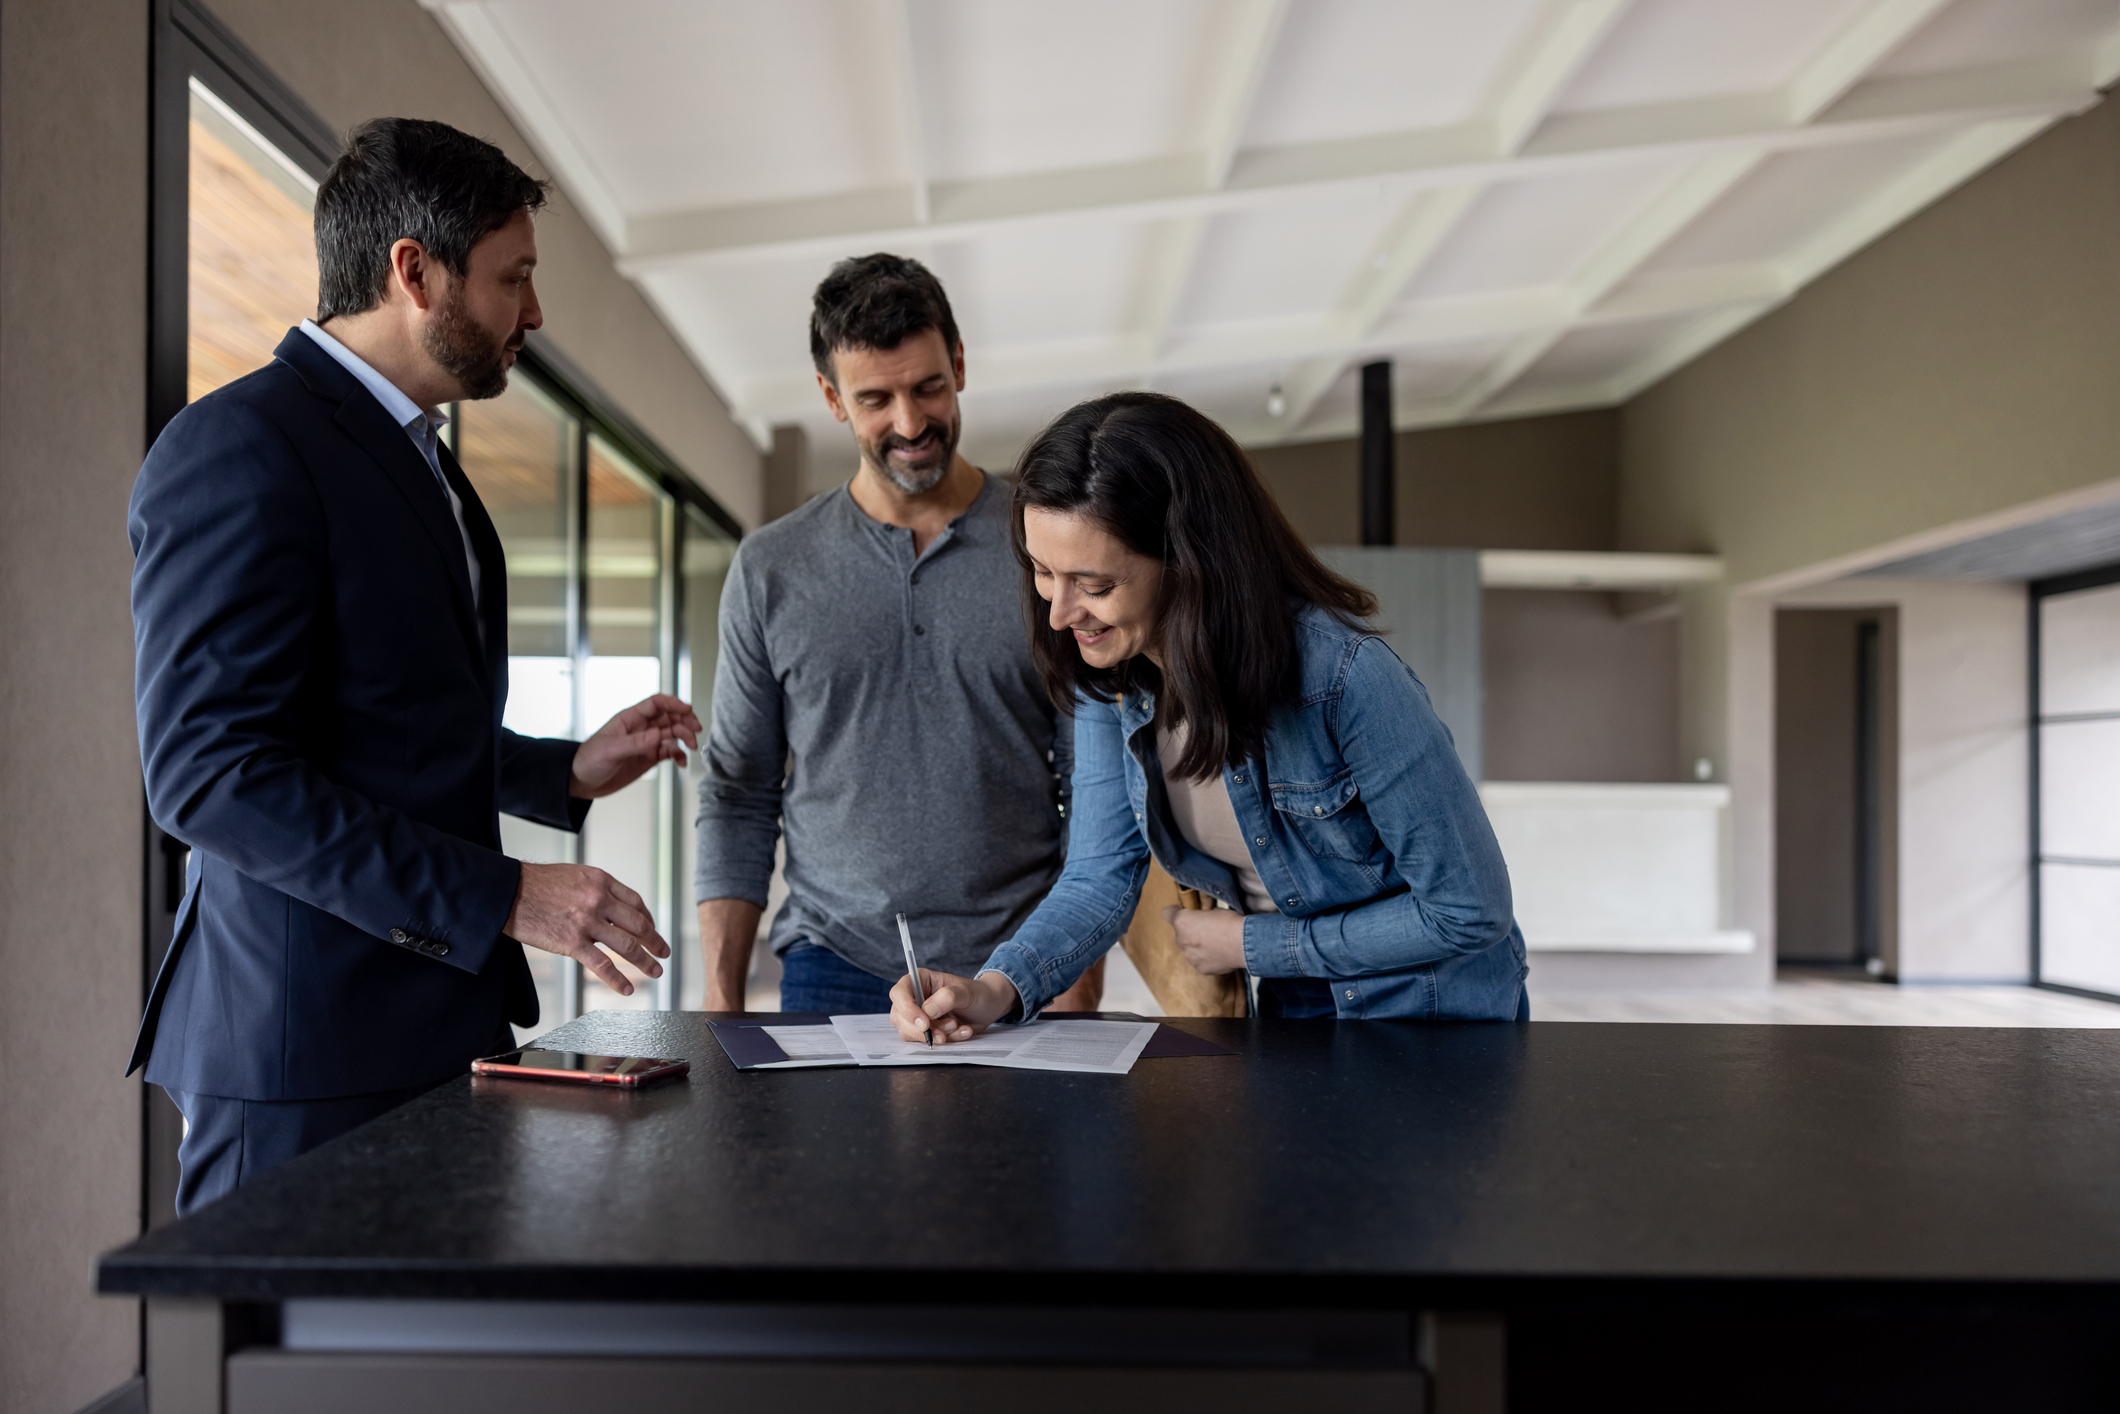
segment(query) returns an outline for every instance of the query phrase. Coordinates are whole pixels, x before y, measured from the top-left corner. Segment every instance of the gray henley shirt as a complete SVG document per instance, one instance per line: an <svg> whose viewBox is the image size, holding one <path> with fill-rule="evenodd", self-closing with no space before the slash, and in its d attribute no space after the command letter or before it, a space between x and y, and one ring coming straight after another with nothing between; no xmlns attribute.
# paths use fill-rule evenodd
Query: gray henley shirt
<svg viewBox="0 0 2120 1414"><path fill-rule="evenodd" d="M1009 544L1008 487L989 475L975 502L915 559L911 530L883 525L866 515L842 486L743 539L726 581L698 822L697 897L766 900L777 835L785 830L787 901L771 925L773 950L811 940L880 978L903 974L894 913L907 913L923 964L970 976L1023 921L1058 877L1063 855L1065 790L1072 763L1072 718L1054 712L1025 642L1018 569Z"/></svg>

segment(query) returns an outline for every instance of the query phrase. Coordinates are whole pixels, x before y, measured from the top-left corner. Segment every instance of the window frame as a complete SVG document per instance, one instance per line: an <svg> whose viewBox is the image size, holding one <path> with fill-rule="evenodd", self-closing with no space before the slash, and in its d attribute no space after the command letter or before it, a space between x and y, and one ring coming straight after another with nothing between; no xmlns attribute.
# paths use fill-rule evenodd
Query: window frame
<svg viewBox="0 0 2120 1414"><path fill-rule="evenodd" d="M2027 583L2028 626L2029 862L2030 984L2036 988L2098 1000L2120 1002L2120 994L2046 979L2043 969L2043 867L2046 863L2042 840L2042 738L2046 720L2042 705L2043 650L2042 645L2042 611L2045 600L2059 595L2120 584L2120 561Z"/></svg>

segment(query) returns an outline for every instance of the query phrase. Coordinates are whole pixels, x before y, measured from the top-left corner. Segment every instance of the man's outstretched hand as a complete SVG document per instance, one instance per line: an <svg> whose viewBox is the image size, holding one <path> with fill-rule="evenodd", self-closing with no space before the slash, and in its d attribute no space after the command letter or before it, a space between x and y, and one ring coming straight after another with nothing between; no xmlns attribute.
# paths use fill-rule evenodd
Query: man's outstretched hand
<svg viewBox="0 0 2120 1414"><path fill-rule="evenodd" d="M569 794L578 799L597 799L613 793L634 782L660 761L670 759L686 765L685 746L697 751L701 724L690 705L675 696L659 693L617 714L579 747L572 763Z"/></svg>
<svg viewBox="0 0 2120 1414"><path fill-rule="evenodd" d="M602 870L584 865L523 863L517 897L502 932L525 945L576 959L620 995L631 995L634 989L603 949L608 948L651 978L662 975L659 959L670 956L670 946L660 937L640 896Z"/></svg>

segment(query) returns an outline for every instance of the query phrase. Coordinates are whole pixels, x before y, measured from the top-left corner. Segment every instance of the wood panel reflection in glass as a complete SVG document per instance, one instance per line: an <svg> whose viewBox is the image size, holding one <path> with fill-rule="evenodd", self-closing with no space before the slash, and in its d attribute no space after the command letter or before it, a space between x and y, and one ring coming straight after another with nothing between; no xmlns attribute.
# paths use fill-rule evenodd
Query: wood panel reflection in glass
<svg viewBox="0 0 2120 1414"><path fill-rule="evenodd" d="M267 364L288 329L316 313L318 282L312 218L315 182L194 77L190 97L189 158L187 396L191 401Z"/></svg>

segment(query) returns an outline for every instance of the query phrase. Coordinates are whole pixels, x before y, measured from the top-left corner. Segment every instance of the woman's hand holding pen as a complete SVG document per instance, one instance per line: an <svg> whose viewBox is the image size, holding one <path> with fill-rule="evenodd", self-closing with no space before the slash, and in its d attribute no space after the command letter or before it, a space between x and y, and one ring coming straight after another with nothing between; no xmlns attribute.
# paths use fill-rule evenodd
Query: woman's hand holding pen
<svg viewBox="0 0 2120 1414"><path fill-rule="evenodd" d="M921 967L920 972L926 999L924 1007L914 1001L910 980L901 976L891 990L891 1018L900 1037L913 1043L927 1040L931 1027L935 1039L946 1043L969 1040L1015 1009L1019 998L1011 983L998 972L984 972L974 980Z"/></svg>

